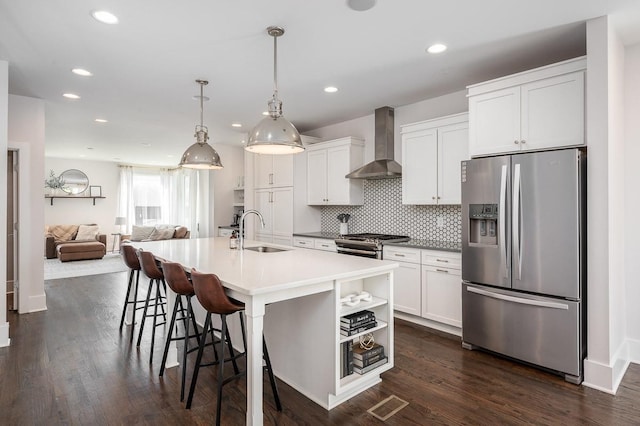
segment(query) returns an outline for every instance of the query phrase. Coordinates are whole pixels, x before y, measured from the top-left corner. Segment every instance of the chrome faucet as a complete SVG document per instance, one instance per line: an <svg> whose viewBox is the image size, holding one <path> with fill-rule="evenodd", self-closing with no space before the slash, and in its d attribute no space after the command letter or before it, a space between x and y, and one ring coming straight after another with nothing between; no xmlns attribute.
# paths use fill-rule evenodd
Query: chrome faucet
<svg viewBox="0 0 640 426"><path fill-rule="evenodd" d="M244 220L247 215L252 214L252 213L257 215L260 219L262 228L266 227L265 226L264 218L263 217L259 211L253 209L251 210L245 211L242 215L240 219L239 238L239 249L242 250L244 249Z"/></svg>

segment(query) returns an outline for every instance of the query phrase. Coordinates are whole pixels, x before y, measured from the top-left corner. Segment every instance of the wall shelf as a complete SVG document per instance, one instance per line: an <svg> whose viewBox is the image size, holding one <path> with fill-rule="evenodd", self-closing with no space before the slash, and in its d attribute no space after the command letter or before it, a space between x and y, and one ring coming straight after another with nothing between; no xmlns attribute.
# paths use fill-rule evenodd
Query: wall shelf
<svg viewBox="0 0 640 426"><path fill-rule="evenodd" d="M93 200L93 204L95 207L95 200L98 199L103 199L107 197L101 196L57 196L45 195L45 199L50 199L50 205L53 206L53 200L56 199L91 199Z"/></svg>

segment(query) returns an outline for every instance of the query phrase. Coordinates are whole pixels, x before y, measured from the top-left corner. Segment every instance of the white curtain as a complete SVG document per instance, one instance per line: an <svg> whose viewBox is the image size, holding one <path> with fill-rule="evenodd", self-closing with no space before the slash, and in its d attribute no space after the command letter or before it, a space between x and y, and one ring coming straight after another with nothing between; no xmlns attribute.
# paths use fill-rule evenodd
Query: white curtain
<svg viewBox="0 0 640 426"><path fill-rule="evenodd" d="M125 233L130 233L131 227L135 222L135 206L134 199L133 176L133 168L130 166L121 166L119 176L118 195L117 216L126 218Z"/></svg>
<svg viewBox="0 0 640 426"><path fill-rule="evenodd" d="M135 204L143 200L136 200L134 188L136 177L154 175L159 176L161 215L159 223L187 226L193 238L210 236L210 228L213 220L212 215L213 209L210 203L213 199L212 187L209 183L209 170L181 169L140 169L127 166L121 168L120 177L118 214L127 218L127 230L131 230L131 225L135 224Z"/></svg>

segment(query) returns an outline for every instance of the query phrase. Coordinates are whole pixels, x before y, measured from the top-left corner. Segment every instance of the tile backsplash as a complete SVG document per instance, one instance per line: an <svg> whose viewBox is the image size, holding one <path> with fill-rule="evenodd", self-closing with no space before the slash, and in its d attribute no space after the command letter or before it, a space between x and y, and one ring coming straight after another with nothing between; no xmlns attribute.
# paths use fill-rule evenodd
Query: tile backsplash
<svg viewBox="0 0 640 426"><path fill-rule="evenodd" d="M350 233L360 233L365 232L401 235L407 235L413 238L438 241L461 242L461 207L457 205L431 206L419 205L402 205L402 179L364 180L364 204L360 206L327 206L321 208L321 231L339 233L339 222L336 216L341 213L351 214L348 224ZM443 227L438 227L438 218L442 218Z"/></svg>

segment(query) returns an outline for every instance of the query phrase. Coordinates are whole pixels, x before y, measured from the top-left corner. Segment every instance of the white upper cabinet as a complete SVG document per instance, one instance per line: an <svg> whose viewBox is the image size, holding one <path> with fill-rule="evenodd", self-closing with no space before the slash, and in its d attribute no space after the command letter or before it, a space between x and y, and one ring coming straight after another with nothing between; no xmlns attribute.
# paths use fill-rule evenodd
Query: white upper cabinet
<svg viewBox="0 0 640 426"><path fill-rule="evenodd" d="M363 205L363 184L362 180L344 178L346 174L363 165L364 153L364 140L348 137L335 140L313 144L307 148L307 200L309 205Z"/></svg>
<svg viewBox="0 0 640 426"><path fill-rule="evenodd" d="M440 204L461 204L460 162L468 158L468 114L464 113L407 125L401 126L402 142L402 156L403 168L402 172L403 204L429 205Z"/></svg>
<svg viewBox="0 0 640 426"><path fill-rule="evenodd" d="M468 87L470 135L469 150L471 156L478 156L518 151L535 150L584 144L585 106L584 74L586 67L586 58L578 58Z"/></svg>
<svg viewBox="0 0 640 426"><path fill-rule="evenodd" d="M255 161L254 186L256 189L263 188L267 188L293 186L293 171L294 169L293 154L283 155L255 154Z"/></svg>

